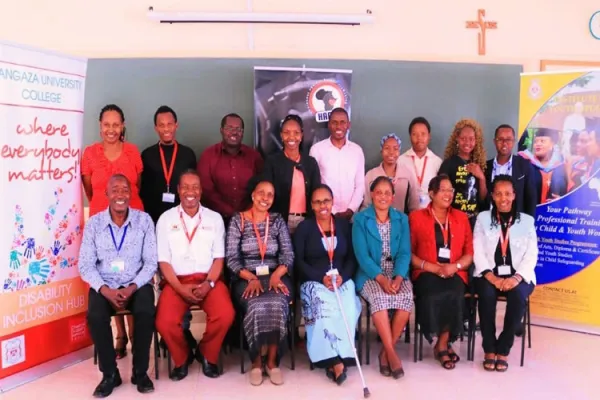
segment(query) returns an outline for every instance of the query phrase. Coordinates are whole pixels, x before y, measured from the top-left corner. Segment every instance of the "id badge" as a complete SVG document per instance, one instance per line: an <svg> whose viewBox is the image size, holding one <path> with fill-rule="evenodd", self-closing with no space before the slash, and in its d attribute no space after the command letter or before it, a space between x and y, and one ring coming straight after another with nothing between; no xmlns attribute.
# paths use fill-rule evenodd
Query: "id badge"
<svg viewBox="0 0 600 400"><path fill-rule="evenodd" d="M176 194L167 192L162 194L162 201L165 203L174 203L175 201L175 195Z"/></svg>
<svg viewBox="0 0 600 400"><path fill-rule="evenodd" d="M450 249L445 247L439 249L438 256L440 258L446 259L450 259Z"/></svg>
<svg viewBox="0 0 600 400"><path fill-rule="evenodd" d="M329 269L331 270L327 271L326 275L329 276L335 276L339 275L337 268L333 268L335 269Z"/></svg>
<svg viewBox="0 0 600 400"><path fill-rule="evenodd" d="M265 276L269 275L269 267L266 265L261 265L256 268L256 274L259 276Z"/></svg>
<svg viewBox="0 0 600 400"><path fill-rule="evenodd" d="M420 203L421 206L425 206L429 203L430 199L428 194L427 193L423 193L419 195Z"/></svg>
<svg viewBox="0 0 600 400"><path fill-rule="evenodd" d="M511 275L511 267L508 265L501 265L497 267L499 276L507 276Z"/></svg>
<svg viewBox="0 0 600 400"><path fill-rule="evenodd" d="M125 267L125 262L122 260L113 260L111 263L111 268L112 272L119 273L124 271Z"/></svg>

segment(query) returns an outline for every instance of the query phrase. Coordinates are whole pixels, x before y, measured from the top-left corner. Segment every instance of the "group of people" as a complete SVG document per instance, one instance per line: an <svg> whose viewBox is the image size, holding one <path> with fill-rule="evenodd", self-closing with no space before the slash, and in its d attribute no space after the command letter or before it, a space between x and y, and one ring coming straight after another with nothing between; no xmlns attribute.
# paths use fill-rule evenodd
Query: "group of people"
<svg viewBox="0 0 600 400"><path fill-rule="evenodd" d="M117 319L117 340L114 346L110 320L119 310L130 310L132 319L128 321L133 357L131 381L142 394L154 390L147 372L154 326L172 354L174 368L169 374L172 381L186 378L189 365L196 359L207 377L219 377L218 359L221 347L238 314L252 362L249 378L251 385L261 385L265 376L276 386L285 382L279 364L288 332L290 307L299 307L303 316L309 360L339 386L347 379L346 368L354 363L354 329L362 312L360 298L365 300L383 346L378 356L380 374L398 379L405 374L395 347L415 306L420 329L434 346L434 355L444 369L454 369L460 358L451 345L463 332L464 292L471 286L478 292L485 370L506 372L508 355L534 285L538 250L533 216L538 198L534 166L513 152L515 131L503 124L493 134L498 156L486 161L482 130L476 121L467 119L457 122L442 160L430 150L431 128L425 117L415 118L408 127L411 148L401 155L401 139L392 133L381 138L381 164L365 174L365 159L361 147L348 139L349 115L343 108L332 109L328 124L330 137L312 146L309 155L302 151L303 123L297 115L288 115L281 123L282 150L263 159L257 151L243 144L244 122L238 114L227 114L221 122L222 141L204 150L197 162L193 151L176 140L177 114L165 105L155 112L154 125L160 141L141 153L125 139L125 117L118 105L108 105L99 113L101 141L85 149L82 162L83 185L90 204L90 217L85 226L79 261L81 277L90 285L88 323L103 376L93 395L106 398L122 381L115 360L126 355L127 336L124 321ZM198 345L189 328L191 306L200 306L207 315L206 331ZM506 296L508 302L502 335L496 336L495 316L497 296ZM153 283L158 283L160 293L156 307Z"/></svg>

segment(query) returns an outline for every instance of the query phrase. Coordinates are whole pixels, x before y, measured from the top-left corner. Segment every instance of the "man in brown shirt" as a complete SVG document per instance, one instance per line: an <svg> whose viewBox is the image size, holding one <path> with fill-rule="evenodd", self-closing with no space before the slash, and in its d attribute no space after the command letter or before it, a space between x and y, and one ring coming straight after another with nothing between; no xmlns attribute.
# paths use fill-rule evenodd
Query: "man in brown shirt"
<svg viewBox="0 0 600 400"><path fill-rule="evenodd" d="M222 136L222 141L205 149L199 160L197 169L200 176L203 190L202 197L202 203L207 207L221 214L227 226L229 220L234 213L241 211L245 207L246 191L249 180L254 176L262 172L263 160L259 152L248 146L242 144L244 128L244 121L239 115L232 113L222 118L220 131Z"/></svg>

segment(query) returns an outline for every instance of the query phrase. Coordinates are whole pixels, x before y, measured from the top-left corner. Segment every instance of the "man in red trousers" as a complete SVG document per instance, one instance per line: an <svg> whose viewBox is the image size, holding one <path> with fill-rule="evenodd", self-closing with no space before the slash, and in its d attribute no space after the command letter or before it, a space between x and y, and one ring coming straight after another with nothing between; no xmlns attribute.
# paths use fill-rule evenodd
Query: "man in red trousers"
<svg viewBox="0 0 600 400"><path fill-rule="evenodd" d="M200 205L201 191L200 178L195 170L188 170L181 175L178 186L178 193L182 204L170 209L161 215L156 225L157 235L158 259L164 285L157 305L156 328L165 341L174 361L175 367L170 376L171 380L178 381L184 379L188 373L188 346L182 330L181 323L184 315L192 305L199 305L207 315L206 329L195 353L195 357L201 364L204 375L211 378L219 377L217 363L223 341L234 319L235 314L227 287L220 279L224 263L225 249L225 230L222 217L217 213Z"/></svg>

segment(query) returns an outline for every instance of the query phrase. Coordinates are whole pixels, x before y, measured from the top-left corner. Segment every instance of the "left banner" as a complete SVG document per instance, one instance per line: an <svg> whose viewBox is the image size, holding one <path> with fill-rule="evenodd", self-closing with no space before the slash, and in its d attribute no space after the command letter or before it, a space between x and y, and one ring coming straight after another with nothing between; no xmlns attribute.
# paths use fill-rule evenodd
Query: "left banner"
<svg viewBox="0 0 600 400"><path fill-rule="evenodd" d="M0 334L0 379L90 345L91 341L86 327L87 287L78 276L77 259L81 238L83 217L80 170L83 122L85 81L87 61L0 42L0 202L1 224L0 231Z"/></svg>

